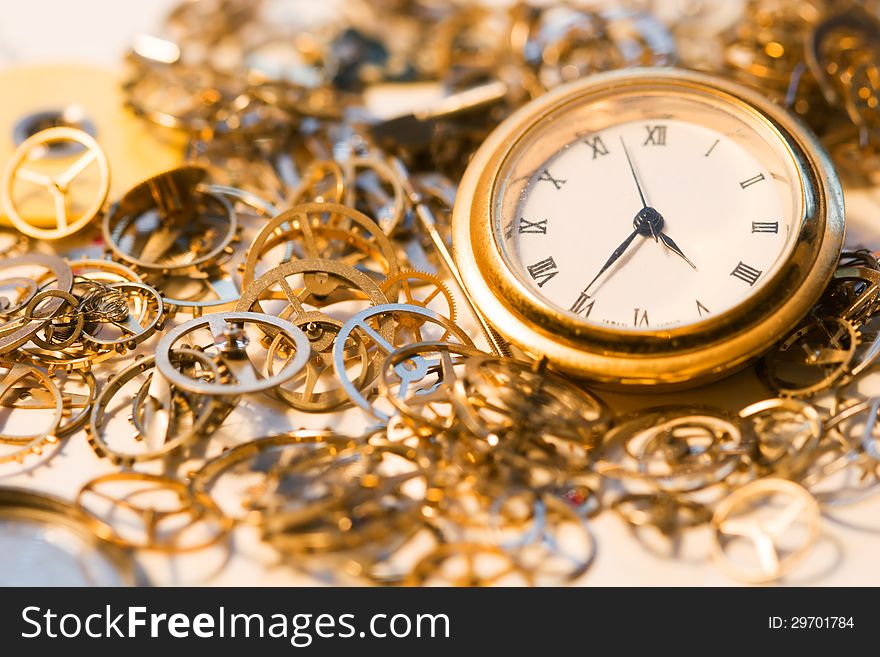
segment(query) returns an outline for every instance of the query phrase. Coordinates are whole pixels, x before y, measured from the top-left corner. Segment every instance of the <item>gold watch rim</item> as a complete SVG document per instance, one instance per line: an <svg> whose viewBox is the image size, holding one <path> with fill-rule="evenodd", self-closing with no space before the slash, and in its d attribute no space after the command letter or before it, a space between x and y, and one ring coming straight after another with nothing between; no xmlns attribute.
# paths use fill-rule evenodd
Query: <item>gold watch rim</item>
<svg viewBox="0 0 880 657"><path fill-rule="evenodd" d="M820 296L831 277L842 247L845 232L843 194L830 158L807 127L771 101L731 80L697 72L672 68L639 68L598 74L560 87L517 111L495 129L474 156L462 180L453 213L453 252L463 280L482 312L502 336L528 353L545 356L558 368L570 374L624 387L664 384L698 383L720 377L761 354L804 316ZM491 225L495 189L509 154L541 119L570 105L610 91L631 91L639 86L710 94L725 103L734 103L777 132L794 160L803 197L797 238L783 265L756 294L709 321L664 330L629 332L584 323L544 303L508 268Z"/></svg>

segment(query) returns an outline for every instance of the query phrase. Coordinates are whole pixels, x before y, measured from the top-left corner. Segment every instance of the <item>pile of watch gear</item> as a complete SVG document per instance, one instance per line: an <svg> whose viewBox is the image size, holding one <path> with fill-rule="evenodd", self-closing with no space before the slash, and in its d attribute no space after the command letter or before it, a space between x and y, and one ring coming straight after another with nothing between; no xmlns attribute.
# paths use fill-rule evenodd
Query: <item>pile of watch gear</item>
<svg viewBox="0 0 880 657"><path fill-rule="evenodd" d="M223 544L239 524L250 525L293 566L341 582L396 584L567 584L588 571L598 547L589 523L597 513L617 513L637 531L654 530L671 541L698 525L712 528L712 556L727 573L746 582L773 581L790 572L817 540L822 507L851 502L878 490L880 400L867 389L880 355L880 262L869 250L846 253L825 296L803 323L757 365L771 395L736 412L704 406L655 406L616 417L590 388L548 370L546 362L511 356L482 317L460 319L456 300L467 302L448 250L449 219L457 180L475 147L512 110L560 83L605 69L676 63L676 42L686 65L725 70L784 101L868 174L880 131L880 28L866 8L831 2L678 3L695 11L673 15L665 1L592 12L570 4L500 7L430 0L346 2L344 13L327 23L303 24L275 3L246 0L186 0L167 18L167 38L139 37L127 60L129 108L158 131L187 135L186 164L147 179L108 204L112 167L97 141L73 127L51 127L28 138L7 165L1 199L10 223L0 265L0 402L5 418L0 440L0 467L42 468L65 441L85 441L117 470L86 483L72 504L53 510L62 522L78 521L110 549L183 554ZM264 400L270 413L319 416L327 430L294 429L220 448L211 439L233 412L250 399ZM428 82L443 91L431 108L381 116L374 100ZM759 565L742 565L726 548L743 537L754 542ZM39 496L0 494L1 516L16 506L47 508ZM797 544L778 553L774 539L797 521L807 528ZM88 202L72 207L70 189L92 184ZM105 257L82 257L83 244L98 244ZM354 416L355 432L338 428L341 415ZM48 170L59 151L69 156L61 170ZM495 353L474 346L475 326ZM48 203L48 223L33 210Z"/></svg>

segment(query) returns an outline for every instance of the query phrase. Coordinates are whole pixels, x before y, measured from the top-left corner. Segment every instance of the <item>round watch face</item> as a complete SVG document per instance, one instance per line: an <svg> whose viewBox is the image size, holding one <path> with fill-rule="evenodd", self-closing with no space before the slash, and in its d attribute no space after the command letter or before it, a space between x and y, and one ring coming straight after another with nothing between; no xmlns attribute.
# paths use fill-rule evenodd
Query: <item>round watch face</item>
<svg viewBox="0 0 880 657"><path fill-rule="evenodd" d="M612 93L559 109L540 120L517 141L504 163L494 191L492 229L506 266L544 303L590 325L625 331L654 331L698 324L729 311L759 292L786 262L797 240L804 203L801 180L792 153L771 123L742 104L719 102L718 98L695 91L642 89Z"/></svg>

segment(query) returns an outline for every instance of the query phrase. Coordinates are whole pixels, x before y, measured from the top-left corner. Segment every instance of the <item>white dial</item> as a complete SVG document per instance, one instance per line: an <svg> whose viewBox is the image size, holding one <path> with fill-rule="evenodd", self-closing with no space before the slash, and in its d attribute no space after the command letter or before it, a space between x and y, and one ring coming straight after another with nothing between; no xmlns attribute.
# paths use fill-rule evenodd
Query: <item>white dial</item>
<svg viewBox="0 0 880 657"><path fill-rule="evenodd" d="M696 113L684 119L672 114L650 115L643 113L583 134L554 152L532 171L519 192L515 211L500 220L506 251L520 275L540 297L590 323L632 330L656 330L695 323L725 312L755 294L785 260L791 246L796 207L792 201L793 175L782 159L767 156L767 145L750 129Z"/></svg>

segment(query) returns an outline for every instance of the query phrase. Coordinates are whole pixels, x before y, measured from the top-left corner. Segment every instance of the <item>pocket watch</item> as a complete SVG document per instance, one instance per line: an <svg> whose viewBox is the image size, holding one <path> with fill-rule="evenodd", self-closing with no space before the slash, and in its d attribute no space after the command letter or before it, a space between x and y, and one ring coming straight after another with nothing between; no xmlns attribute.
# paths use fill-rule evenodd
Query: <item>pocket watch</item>
<svg viewBox="0 0 880 657"><path fill-rule="evenodd" d="M784 110L758 94L722 78L678 69L631 69L592 76L560 88L523 107L495 129L474 156L462 180L453 218L453 251L464 283L481 312L503 337L533 356L546 357L558 370L616 387L695 385L728 374L763 353L810 310L831 278L844 238L844 206L840 184L829 159L810 131Z"/></svg>

